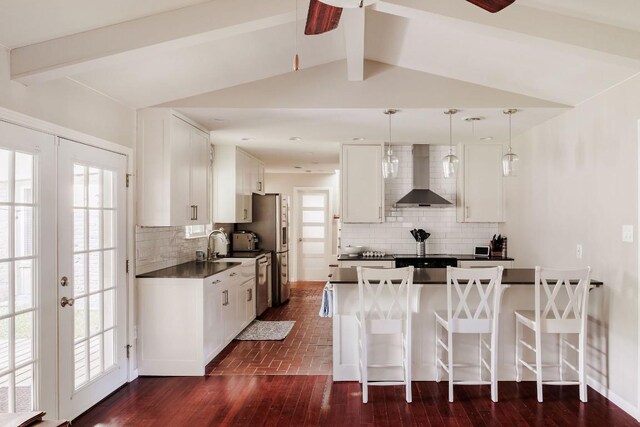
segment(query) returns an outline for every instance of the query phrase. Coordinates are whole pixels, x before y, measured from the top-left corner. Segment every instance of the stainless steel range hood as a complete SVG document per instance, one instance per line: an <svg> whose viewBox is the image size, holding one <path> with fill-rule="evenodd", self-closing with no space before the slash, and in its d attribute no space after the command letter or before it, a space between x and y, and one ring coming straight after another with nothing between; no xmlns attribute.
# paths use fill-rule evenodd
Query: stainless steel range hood
<svg viewBox="0 0 640 427"><path fill-rule="evenodd" d="M429 145L425 144L412 145L413 171L413 189L407 194L395 203L393 207L444 207L451 206L452 203L430 190L429 191L430 179Z"/></svg>

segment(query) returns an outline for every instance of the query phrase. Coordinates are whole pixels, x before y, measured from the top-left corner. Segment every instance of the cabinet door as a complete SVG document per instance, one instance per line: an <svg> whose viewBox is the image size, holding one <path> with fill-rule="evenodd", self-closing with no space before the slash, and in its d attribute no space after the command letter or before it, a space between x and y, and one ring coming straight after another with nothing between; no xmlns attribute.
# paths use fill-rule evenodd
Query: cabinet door
<svg viewBox="0 0 640 427"><path fill-rule="evenodd" d="M203 331L203 345L204 364L208 363L222 348L224 335L219 332L220 324L220 318L219 314L221 309L220 296L218 285L208 280L205 280L203 296L203 320L204 324Z"/></svg>
<svg viewBox="0 0 640 427"><path fill-rule="evenodd" d="M342 219L343 223L383 223L384 208L382 166L382 147L378 145L342 145L341 168Z"/></svg>
<svg viewBox="0 0 640 427"><path fill-rule="evenodd" d="M170 178L171 182L171 223L166 225L188 225L193 223L192 218L194 213L191 207L190 194L190 187L191 175L190 171L191 165L191 134L192 126L175 116L171 116L171 174Z"/></svg>
<svg viewBox="0 0 640 427"><path fill-rule="evenodd" d="M225 342L226 343L230 342L239 332L240 326L240 322L238 310L238 286L231 286L224 289L227 293L225 303L223 303L223 316L224 320Z"/></svg>
<svg viewBox="0 0 640 427"><path fill-rule="evenodd" d="M503 181L501 165L502 157L502 145L497 144L481 145L464 145L463 169L464 167L462 202L463 200L462 222L504 222L503 213L504 209L503 202Z"/></svg>
<svg viewBox="0 0 640 427"><path fill-rule="evenodd" d="M256 317L256 293L255 278L247 282L246 291L246 324L249 325Z"/></svg>
<svg viewBox="0 0 640 427"><path fill-rule="evenodd" d="M257 169L257 188L258 186L256 193L263 195L265 194L265 184L264 180L265 172L264 164L260 162L258 162Z"/></svg>
<svg viewBox="0 0 640 427"><path fill-rule="evenodd" d="M197 129L192 127L190 131L191 164L190 187L190 205L195 206L194 219L191 224L206 224L210 223L208 196L208 174L210 162L209 139L207 134Z"/></svg>

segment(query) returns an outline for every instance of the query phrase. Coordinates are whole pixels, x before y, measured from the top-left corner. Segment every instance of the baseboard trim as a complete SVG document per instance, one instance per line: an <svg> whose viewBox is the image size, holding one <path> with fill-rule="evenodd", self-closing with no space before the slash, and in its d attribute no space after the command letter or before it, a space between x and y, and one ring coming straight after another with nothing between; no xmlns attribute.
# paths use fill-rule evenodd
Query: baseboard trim
<svg viewBox="0 0 640 427"><path fill-rule="evenodd" d="M637 420L640 421L640 408L638 408L633 404L624 399L593 378L588 376L587 380L587 384L593 389L606 398L625 412L632 416Z"/></svg>

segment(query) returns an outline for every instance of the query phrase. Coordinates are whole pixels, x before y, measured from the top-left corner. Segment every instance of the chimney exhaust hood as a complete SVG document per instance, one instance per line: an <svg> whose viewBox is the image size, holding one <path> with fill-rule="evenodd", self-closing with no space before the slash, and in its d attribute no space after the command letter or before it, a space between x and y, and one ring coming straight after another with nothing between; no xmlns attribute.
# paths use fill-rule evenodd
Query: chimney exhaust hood
<svg viewBox="0 0 640 427"><path fill-rule="evenodd" d="M412 146L413 176L413 189L407 194L395 203L394 207L400 208L413 207L446 207L453 204L439 195L428 189L430 184L429 144L417 144Z"/></svg>

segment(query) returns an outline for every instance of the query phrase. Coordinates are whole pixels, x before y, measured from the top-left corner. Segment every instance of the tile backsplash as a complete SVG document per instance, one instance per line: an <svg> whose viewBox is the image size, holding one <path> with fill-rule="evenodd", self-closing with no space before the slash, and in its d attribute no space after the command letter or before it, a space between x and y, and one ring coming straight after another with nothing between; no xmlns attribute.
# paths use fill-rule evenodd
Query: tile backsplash
<svg viewBox="0 0 640 427"><path fill-rule="evenodd" d="M451 254L465 254L473 252L473 247L477 245L488 245L493 235L498 233L498 223L456 223L456 179L444 179L442 172L441 159L448 154L448 146L431 145L429 153L430 157L430 189L451 202L453 207L437 208L394 208L393 204L412 189L412 181L413 165L410 145L392 147L399 160L399 172L397 178L385 180L385 211L386 221L381 224L342 224L341 239L342 245L361 245L370 250L378 250L398 254L403 253L410 254L415 253L416 247L415 241L409 231L414 228L422 228L431 234L426 244L426 254L446 253Z"/></svg>
<svg viewBox="0 0 640 427"><path fill-rule="evenodd" d="M146 227L136 226L136 274L141 274L187 262L195 259L195 251L202 250L206 252L207 248L207 237L186 239L185 234L185 226L165 227ZM228 232L232 229L230 224L214 224L214 228L222 227ZM220 247L216 248L220 251Z"/></svg>

